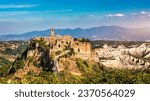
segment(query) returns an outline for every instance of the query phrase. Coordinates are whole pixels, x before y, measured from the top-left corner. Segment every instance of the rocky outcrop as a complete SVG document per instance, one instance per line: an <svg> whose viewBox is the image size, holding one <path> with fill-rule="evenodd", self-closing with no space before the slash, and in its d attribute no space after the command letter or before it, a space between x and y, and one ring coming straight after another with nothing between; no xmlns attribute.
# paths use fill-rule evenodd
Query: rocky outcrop
<svg viewBox="0 0 150 101"><path fill-rule="evenodd" d="M118 48L119 49L126 49L126 47L122 44L123 45L119 45Z"/></svg>
<svg viewBox="0 0 150 101"><path fill-rule="evenodd" d="M67 70L70 71L71 74L78 75L82 75L82 74L78 67L76 63L76 58L72 57L68 57L70 58L60 58L59 63L59 71Z"/></svg>
<svg viewBox="0 0 150 101"><path fill-rule="evenodd" d="M100 60L104 65L109 66L123 68L130 68L134 69L141 68L149 68L150 66L150 44L145 44L145 43L140 46L136 48L127 48L123 45L117 47L119 48L113 48L107 47L107 48L105 47L99 51L97 51L98 56L100 59ZM109 65L110 64L112 65Z"/></svg>
<svg viewBox="0 0 150 101"><path fill-rule="evenodd" d="M27 62L23 68L17 70L14 75L15 78L21 78L30 72L31 73L35 73L33 74L39 75L40 71L41 73L41 68L38 68L34 66L34 65Z"/></svg>
<svg viewBox="0 0 150 101"><path fill-rule="evenodd" d="M26 74L31 71L32 72L36 73L37 74L39 73L40 69L44 70L51 71L53 66L53 60L51 59L50 52L50 48L45 44L47 43L45 43L43 38L35 38L31 39L29 44L27 48L23 54L22 55L22 56L17 58L11 67L10 71L9 69L9 74L14 73L16 74L14 75L22 74Z"/></svg>

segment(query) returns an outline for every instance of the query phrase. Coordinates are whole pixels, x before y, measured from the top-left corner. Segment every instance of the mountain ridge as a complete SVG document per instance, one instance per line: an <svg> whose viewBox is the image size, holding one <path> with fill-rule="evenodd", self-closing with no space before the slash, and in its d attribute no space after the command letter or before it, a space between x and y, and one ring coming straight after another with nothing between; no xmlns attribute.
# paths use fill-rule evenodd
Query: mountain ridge
<svg viewBox="0 0 150 101"><path fill-rule="evenodd" d="M87 29L78 28L70 29L72 28L61 29L59 28L55 30L56 35L71 35L71 36L79 38L80 37L88 38L92 40L126 40L139 41L143 41L150 40L150 28L146 27L142 28L129 28L117 26L98 26L100 27L85 28ZM47 30L39 31L34 31L28 32L21 34L16 34L0 35L0 41L18 40L29 40L31 38L39 36L48 36L50 35L50 31L48 28Z"/></svg>

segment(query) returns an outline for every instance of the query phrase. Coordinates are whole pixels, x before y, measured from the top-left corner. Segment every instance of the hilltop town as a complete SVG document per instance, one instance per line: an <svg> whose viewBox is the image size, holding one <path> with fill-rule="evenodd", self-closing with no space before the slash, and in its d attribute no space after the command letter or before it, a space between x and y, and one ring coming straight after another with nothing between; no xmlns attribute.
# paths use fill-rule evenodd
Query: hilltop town
<svg viewBox="0 0 150 101"><path fill-rule="evenodd" d="M143 43L142 45L138 46L133 46L129 48L128 48L122 44L117 47L118 48L113 48L113 47L106 44L103 45L103 48L99 48L93 49L92 48L90 41L87 39L79 38L81 39L74 38L68 35L62 36L55 36L55 32L53 28L51 30L51 35L48 37L41 37L33 38L32 41L34 40L39 41L42 39L46 44L46 46L49 46L50 48L49 54L52 55L52 54L56 56L59 51L59 53L63 52L62 53L66 50L73 50L75 58L80 58L86 60L92 60L96 62L100 62L104 65L108 67L121 68L135 69L142 68L148 68L150 65L149 58L150 60L150 44L148 43ZM34 45L37 47L40 45L38 43ZM29 54L33 55L32 51L31 54L29 51Z"/></svg>
<svg viewBox="0 0 150 101"><path fill-rule="evenodd" d="M66 65L65 63L69 62L69 65L72 61L72 64L67 68L70 69L70 73L74 74L75 75L82 75L82 74L78 68L78 67L75 62L77 58L82 58L80 59L91 61L96 60L94 61L98 62L98 58L93 50L92 51L90 40L82 38L74 38L68 35L62 36L55 36L55 32L53 28L52 28L50 32L50 36L44 37L36 37L30 40L29 45L26 50L22 55L20 59L22 59L26 61L24 65L25 65L24 68L16 72L15 74L17 77L24 74L25 76L30 70L32 71L33 69L35 73L35 71L40 71L40 69L35 67L40 67L40 68L48 70L52 70L56 73L60 72L66 69L65 66ZM9 72L10 73L14 72L15 69L16 71L16 66L14 69L14 66L17 62L21 60L16 60L13 65ZM68 61L67 59L72 59L71 58L74 60L70 61L72 60ZM64 56L69 56L64 58L63 58ZM64 64L62 63L65 62ZM59 58L59 62L58 60Z"/></svg>
<svg viewBox="0 0 150 101"><path fill-rule="evenodd" d="M45 44L48 48L49 47L50 50L49 51L50 53L48 54L55 54L55 56L57 52L61 52L65 50L69 50L73 49L73 50L75 53L76 57L81 57L79 58L87 59L91 58L91 50L92 52L91 47L90 40L82 38L76 39L78 38L74 38L68 35L63 36L57 35L59 36L55 36L55 32L53 28L52 27L50 36L46 37L36 37L32 39L30 40L32 40L31 43L36 41L40 41L42 40ZM39 45L39 43L35 43L35 46L38 47ZM31 53L32 55L32 52Z"/></svg>
<svg viewBox="0 0 150 101"><path fill-rule="evenodd" d="M83 83L87 83L102 82L107 83L103 77L99 78L98 79L96 75L100 73L101 76L106 74L109 75L114 75L115 72L115 76L120 75L120 73L127 69L132 73L128 75L135 75L136 71L149 71L150 65L150 44L147 42L115 42L108 45L109 41L103 42L93 42L88 39L82 38L75 38L71 36L67 35L61 36L56 34L54 28L51 28L49 36L45 37L35 37L31 39L28 44L21 42L17 43L13 42L4 42L1 45L1 49L3 57L0 61L1 65L1 76L4 77L1 81L5 83L37 83L41 82L50 83L70 83ZM4 65L1 61L8 61ZM96 81L93 81L93 76L94 76ZM99 47L99 44L101 44L104 43L104 44ZM11 53L10 55L6 55L6 53ZM46 78L52 79L50 81L46 79ZM9 44L5 47L2 47L7 44ZM38 79L40 76L41 80ZM125 73L130 73L129 71ZM92 77L87 77L90 75ZM117 70L117 72L113 70ZM83 81L79 81L83 79ZM118 77L114 78L117 79Z"/></svg>

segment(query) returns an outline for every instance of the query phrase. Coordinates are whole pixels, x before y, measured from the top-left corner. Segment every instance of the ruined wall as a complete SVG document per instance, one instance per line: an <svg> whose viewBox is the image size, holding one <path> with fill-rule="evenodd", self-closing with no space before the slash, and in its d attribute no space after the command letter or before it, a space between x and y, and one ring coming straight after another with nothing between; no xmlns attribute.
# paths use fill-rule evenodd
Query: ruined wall
<svg viewBox="0 0 150 101"><path fill-rule="evenodd" d="M77 53L90 54L91 52L91 44L88 42L81 42L78 41L74 42L74 44L72 46L76 54Z"/></svg>
<svg viewBox="0 0 150 101"><path fill-rule="evenodd" d="M89 42L85 42L75 41L73 45L72 46L73 50L74 48L75 56L76 58L89 59L91 58L91 44Z"/></svg>

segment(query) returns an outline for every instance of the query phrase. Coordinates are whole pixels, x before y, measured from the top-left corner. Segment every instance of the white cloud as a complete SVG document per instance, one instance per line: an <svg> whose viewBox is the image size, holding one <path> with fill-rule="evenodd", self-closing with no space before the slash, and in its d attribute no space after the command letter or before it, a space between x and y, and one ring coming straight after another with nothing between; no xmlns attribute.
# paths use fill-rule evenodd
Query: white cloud
<svg viewBox="0 0 150 101"><path fill-rule="evenodd" d="M109 15L106 15L106 17L113 17L115 15L111 14L107 14Z"/></svg>
<svg viewBox="0 0 150 101"><path fill-rule="evenodd" d="M115 16L122 17L125 15L123 14L119 13L121 14L115 14Z"/></svg>
<svg viewBox="0 0 150 101"><path fill-rule="evenodd" d="M148 12L144 11L139 12L142 14L148 14Z"/></svg>
<svg viewBox="0 0 150 101"><path fill-rule="evenodd" d="M71 12L73 10L71 9L61 9L63 10L59 9L61 10L53 10L43 11L46 12Z"/></svg>
<svg viewBox="0 0 150 101"><path fill-rule="evenodd" d="M2 9L11 8L31 8L39 5L35 4L30 5L20 4L16 5L18 4L9 4L7 5L0 5L1 10Z"/></svg>
<svg viewBox="0 0 150 101"><path fill-rule="evenodd" d="M91 15L93 14L89 15L87 16L89 17L95 17L95 15Z"/></svg>
<svg viewBox="0 0 150 101"><path fill-rule="evenodd" d="M121 17L125 16L125 15L121 13L116 13L118 14L109 14L105 16L107 17Z"/></svg>
<svg viewBox="0 0 150 101"><path fill-rule="evenodd" d="M142 11L141 10L139 17L142 18L150 17L150 12Z"/></svg>
<svg viewBox="0 0 150 101"><path fill-rule="evenodd" d="M97 36L92 36L92 38L97 38Z"/></svg>

